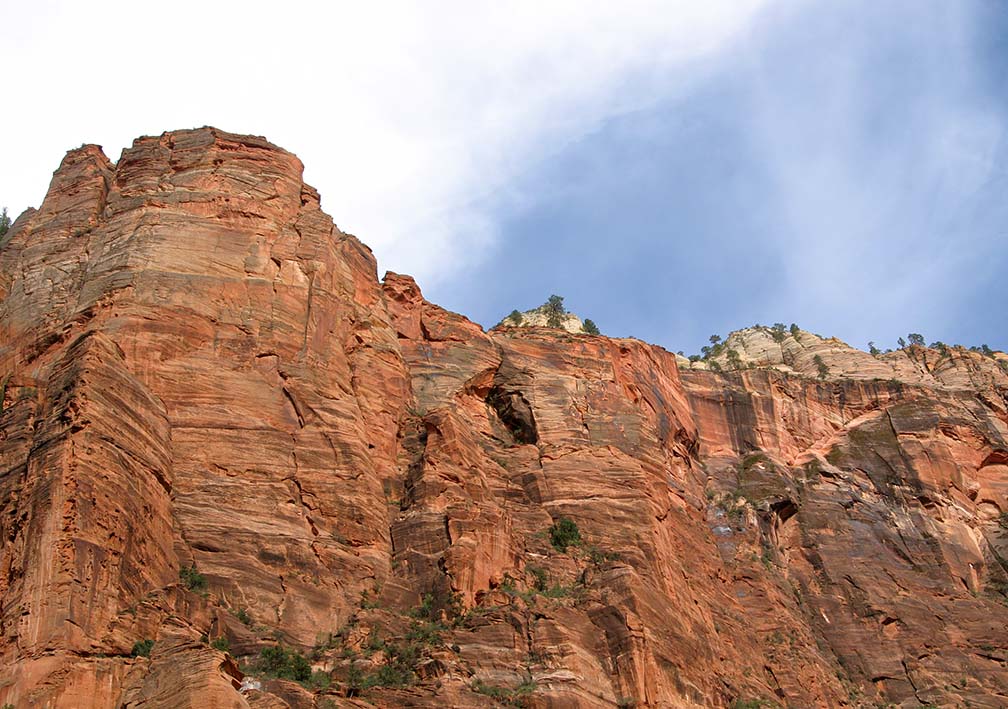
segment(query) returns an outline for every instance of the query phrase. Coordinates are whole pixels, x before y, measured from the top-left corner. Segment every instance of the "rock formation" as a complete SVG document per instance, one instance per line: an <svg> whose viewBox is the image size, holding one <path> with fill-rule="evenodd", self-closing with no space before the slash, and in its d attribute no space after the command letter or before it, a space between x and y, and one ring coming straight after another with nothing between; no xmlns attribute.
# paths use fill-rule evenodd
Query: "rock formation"
<svg viewBox="0 0 1008 709"><path fill-rule="evenodd" d="M1008 699L1008 380L995 357L917 347L877 358L805 332L787 342L753 330L728 338L745 368L719 372L688 368L659 346L532 326L490 331L426 301L412 278L389 273L379 282L372 253L324 215L296 157L260 139L206 128L138 139L113 165L95 145L68 152L40 208L23 213L0 243L0 702L19 707L747 707L1006 706Z"/></svg>
<svg viewBox="0 0 1008 709"><path fill-rule="evenodd" d="M560 297L560 308L564 311L555 313L555 323L551 325L549 300L541 306L522 312L516 310L496 325L494 329L503 329L517 327L557 327L571 333L580 333L585 332L585 324L579 316L563 309L562 300Z"/></svg>

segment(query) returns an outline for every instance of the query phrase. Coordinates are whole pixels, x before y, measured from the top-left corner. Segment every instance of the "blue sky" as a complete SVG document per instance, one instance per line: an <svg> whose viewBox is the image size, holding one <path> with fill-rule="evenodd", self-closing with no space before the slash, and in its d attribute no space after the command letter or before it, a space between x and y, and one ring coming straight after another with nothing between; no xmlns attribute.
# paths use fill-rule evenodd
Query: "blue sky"
<svg viewBox="0 0 1008 709"><path fill-rule="evenodd" d="M909 3L845 2L828 11L801 4L781 4L761 15L741 42L693 70L700 78L686 90L645 109L611 119L595 131L531 167L515 189L534 198L517 208L508 198L494 203L502 232L491 256L476 268L428 290L429 298L490 325L512 309L533 307L554 292L565 296L569 308L596 321L606 334L634 336L688 353L698 351L709 335L756 323L791 322L864 348L870 339L885 348L910 330L929 339L1008 348L1005 284L1008 279L1008 154L1004 133L1008 93L1008 6L998 3Z"/></svg>
<svg viewBox="0 0 1008 709"><path fill-rule="evenodd" d="M136 136L203 125L264 136L299 155L335 222L374 248L381 269L414 274L429 299L490 327L513 309L534 308L554 292L608 334L635 336L678 351L697 352L710 335L757 323L791 322L864 348L870 339L883 348L911 330L933 340L1008 348L1004 285L1008 271L1008 6L1000 0L705 0L648 0L606 5L567 0L364 4L346 1L312 4L178 0L168 14L158 4L41 0L0 10L3 26L19 28L0 44L9 104L1 137L0 202L15 212L40 202L51 173L68 147L97 142L114 161Z"/></svg>

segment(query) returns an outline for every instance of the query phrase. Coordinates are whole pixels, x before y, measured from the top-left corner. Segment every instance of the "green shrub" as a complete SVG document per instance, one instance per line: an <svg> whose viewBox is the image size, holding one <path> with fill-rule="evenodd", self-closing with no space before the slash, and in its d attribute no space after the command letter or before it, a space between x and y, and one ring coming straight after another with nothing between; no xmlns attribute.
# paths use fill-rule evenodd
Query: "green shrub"
<svg viewBox="0 0 1008 709"><path fill-rule="evenodd" d="M800 335L801 331L797 324L792 323L789 329L791 336L796 340L800 340Z"/></svg>
<svg viewBox="0 0 1008 709"><path fill-rule="evenodd" d="M784 341L787 335L786 330L786 326L782 323L775 323L771 328L771 335L774 341L780 343Z"/></svg>
<svg viewBox="0 0 1008 709"><path fill-rule="evenodd" d="M298 652L279 644L261 650L260 655L255 664L255 669L265 675L283 679L288 679L300 682L306 682L311 678L312 670L308 660Z"/></svg>
<svg viewBox="0 0 1008 709"><path fill-rule="evenodd" d="M3 237L8 231L12 223L11 219L8 215L7 208L3 206L2 212L0 215L0 237Z"/></svg>
<svg viewBox="0 0 1008 709"><path fill-rule="evenodd" d="M492 698L502 704L519 707L526 706L525 697L535 691L537 684L529 677L514 689L489 685L480 680L475 680L471 686L472 691Z"/></svg>
<svg viewBox="0 0 1008 709"><path fill-rule="evenodd" d="M585 333L592 335L600 335L600 331L596 324L590 319L585 319L582 328Z"/></svg>
<svg viewBox="0 0 1008 709"><path fill-rule="evenodd" d="M813 358L813 362L816 366L818 373L818 378L822 380L826 379L829 374L829 370L827 366L820 355L816 354Z"/></svg>
<svg viewBox="0 0 1008 709"><path fill-rule="evenodd" d="M548 327L559 328L563 326L564 317L566 314L566 310L563 304L563 297L554 294L550 296L546 303L540 306L540 310L546 317Z"/></svg>
<svg viewBox="0 0 1008 709"><path fill-rule="evenodd" d="M154 643L153 639L144 639L135 643L132 649L131 654L132 657L149 657L151 653Z"/></svg>
<svg viewBox="0 0 1008 709"><path fill-rule="evenodd" d="M311 675L308 681L310 687L316 690L325 690L329 688L331 684L331 678L328 673L320 670L315 670Z"/></svg>
<svg viewBox="0 0 1008 709"><path fill-rule="evenodd" d="M222 652L229 652L229 642L227 638L222 636L215 639L210 643L211 647L218 650Z"/></svg>
<svg viewBox="0 0 1008 709"><path fill-rule="evenodd" d="M534 580L533 587L540 592L544 592L548 589L549 579L546 570L540 567L528 566L525 570L532 575Z"/></svg>
<svg viewBox="0 0 1008 709"><path fill-rule="evenodd" d="M192 566L184 566L180 568L179 573L180 579L189 590L198 592L206 589L208 584L205 576L198 572L194 563Z"/></svg>
<svg viewBox="0 0 1008 709"><path fill-rule="evenodd" d="M581 536L578 528L575 522L567 518L562 518L549 527L549 532L551 543L558 551L565 552L568 546L578 546L581 542Z"/></svg>
<svg viewBox="0 0 1008 709"><path fill-rule="evenodd" d="M232 611L233 615L245 625L251 628L252 624L252 619L244 608L240 608Z"/></svg>
<svg viewBox="0 0 1008 709"><path fill-rule="evenodd" d="M757 465L762 464L765 466L769 466L772 470L774 467L768 456L761 451L756 451L745 456L741 463L742 470L747 471Z"/></svg>
<svg viewBox="0 0 1008 709"><path fill-rule="evenodd" d="M453 592L436 589L431 593L427 593L422 597L420 605L410 611L411 616L418 619L434 623L440 623L445 620L453 622L463 615L463 605L460 595Z"/></svg>
<svg viewBox="0 0 1008 709"><path fill-rule="evenodd" d="M516 309L509 314L508 318L514 326L519 326L523 323L523 315Z"/></svg>
<svg viewBox="0 0 1008 709"><path fill-rule="evenodd" d="M737 370L742 369L742 363L741 358L738 352L734 349L727 349L727 357L728 363L732 369Z"/></svg>
<svg viewBox="0 0 1008 709"><path fill-rule="evenodd" d="M597 566L607 562L620 560L620 555L617 553L600 549L597 545L592 544L590 545L583 545L583 551L587 554L590 561Z"/></svg>
<svg viewBox="0 0 1008 709"><path fill-rule="evenodd" d="M421 647L413 641L401 644L384 644L383 650L386 655L386 662L374 672L364 677L361 683L362 688L379 687L396 687L414 684L416 680L415 670L421 657Z"/></svg>
<svg viewBox="0 0 1008 709"><path fill-rule="evenodd" d="M730 704L730 709L761 709L769 704L766 700L760 699L747 699L737 698Z"/></svg>

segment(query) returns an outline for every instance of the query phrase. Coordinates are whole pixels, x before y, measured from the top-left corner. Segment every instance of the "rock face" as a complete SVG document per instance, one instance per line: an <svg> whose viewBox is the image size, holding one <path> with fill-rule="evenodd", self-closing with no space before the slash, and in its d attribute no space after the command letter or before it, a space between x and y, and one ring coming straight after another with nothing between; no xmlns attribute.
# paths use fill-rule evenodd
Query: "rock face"
<svg viewBox="0 0 1008 709"><path fill-rule="evenodd" d="M69 152L39 210L24 213L0 243L0 702L20 707L375 707L428 706L631 707L750 706L758 700L794 707L954 706L997 707L1008 705L1008 380L996 360L972 353L914 348L878 359L804 332L792 343L745 331L729 341L748 369L735 372L683 371L673 355L656 346L539 327L483 329L426 301L411 278L390 273L379 283L374 257L319 210L318 194L302 182L300 161L264 140L206 128L138 139L113 166L95 145Z"/></svg>
<svg viewBox="0 0 1008 709"><path fill-rule="evenodd" d="M534 309L519 313L517 317L512 314L502 320L494 329L500 330L517 327L550 327L550 320L545 304ZM584 321L574 313L566 312L558 316L559 328L571 333L584 333Z"/></svg>

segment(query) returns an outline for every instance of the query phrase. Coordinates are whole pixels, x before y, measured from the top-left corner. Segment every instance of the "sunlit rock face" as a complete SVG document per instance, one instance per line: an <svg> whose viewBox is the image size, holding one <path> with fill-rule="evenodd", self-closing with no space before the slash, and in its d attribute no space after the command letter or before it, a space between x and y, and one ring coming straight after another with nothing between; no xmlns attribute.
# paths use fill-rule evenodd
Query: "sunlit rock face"
<svg viewBox="0 0 1008 709"><path fill-rule="evenodd" d="M1008 501L1008 381L996 355L916 347L875 358L833 340L752 329L728 337L739 371L689 370L660 347L539 326L483 328L426 300L412 278L389 273L380 282L371 252L323 213L296 157L260 139L205 128L138 139L114 165L93 145L68 152L41 207L22 214L0 244L0 702L20 707L481 707L499 703L537 707L717 707L762 699L792 707L919 705L998 707L1008 703Z"/></svg>

